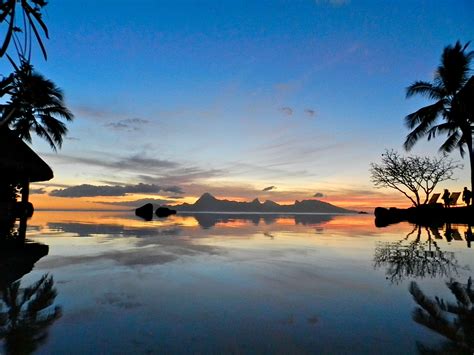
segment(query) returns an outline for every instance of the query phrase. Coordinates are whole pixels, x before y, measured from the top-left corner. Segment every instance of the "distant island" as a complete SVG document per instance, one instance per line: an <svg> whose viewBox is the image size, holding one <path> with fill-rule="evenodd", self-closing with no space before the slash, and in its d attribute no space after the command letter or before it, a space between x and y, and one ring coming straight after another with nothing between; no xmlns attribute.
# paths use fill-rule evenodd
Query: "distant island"
<svg viewBox="0 0 474 355"><path fill-rule="evenodd" d="M318 200L308 200L296 201L292 204L288 205L281 205L273 201L268 200L262 203L257 198L250 202L242 202L226 200L219 200L209 193L205 193L193 204L186 203L172 206L167 206L178 211L187 212L233 212L256 213L356 213L358 212L346 209Z"/></svg>

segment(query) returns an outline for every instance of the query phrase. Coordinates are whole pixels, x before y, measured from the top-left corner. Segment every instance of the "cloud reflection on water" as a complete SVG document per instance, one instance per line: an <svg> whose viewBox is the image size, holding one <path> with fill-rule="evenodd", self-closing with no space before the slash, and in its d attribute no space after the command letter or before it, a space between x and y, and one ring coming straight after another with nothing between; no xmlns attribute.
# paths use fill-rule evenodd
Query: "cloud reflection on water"
<svg viewBox="0 0 474 355"><path fill-rule="evenodd" d="M89 213L81 212L59 214L43 213L36 214L31 223L30 235L52 235L72 238L77 237L92 237L97 245L94 251L84 253L69 251L67 255L54 255L41 262L42 268L54 268L82 264L90 264L101 260L110 261L122 266L137 267L166 264L187 256L222 255L228 252L228 248L208 241L213 238L244 239L252 238L256 235L261 235L270 240L284 233L290 232L307 233L308 228L314 228L314 233L324 231L324 225L333 220L333 215L323 215L233 214L184 214L147 222L140 220L128 212L102 213L93 212Z"/></svg>
<svg viewBox="0 0 474 355"><path fill-rule="evenodd" d="M93 346L100 351L106 348L93 337L99 328L114 351L137 352L137 344L156 352L176 352L191 349L205 353L229 351L233 343L238 350L256 349L261 352L284 349L289 344L295 345L290 350L302 349L309 352L378 352L395 344L405 352L415 351L415 339L425 339L411 323L412 300L403 281L398 286L386 281L384 268L373 270L374 252L379 242L397 242L412 229L407 223L380 229L374 227L372 216L288 215L182 215L146 222L135 218L131 212L113 213L39 213L33 216L31 236L50 245L51 255L37 263L38 272L53 271L69 310L55 329L50 350L59 349L65 336L91 335L91 345L77 344L77 349L85 352ZM465 244L454 239L452 244L437 239L438 245L448 252L456 252L461 265L471 256ZM365 340L354 345L354 337ZM209 334L216 334L210 341Z"/></svg>

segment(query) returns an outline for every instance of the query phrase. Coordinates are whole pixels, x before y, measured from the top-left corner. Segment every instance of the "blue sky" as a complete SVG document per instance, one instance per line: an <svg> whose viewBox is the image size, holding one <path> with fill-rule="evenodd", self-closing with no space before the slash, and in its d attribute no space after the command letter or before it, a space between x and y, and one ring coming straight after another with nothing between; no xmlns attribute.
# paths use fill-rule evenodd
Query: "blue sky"
<svg viewBox="0 0 474 355"><path fill-rule="evenodd" d="M472 20L473 1L282 1L61 1L50 1L44 15L50 31L47 47L49 57L46 63L38 54L34 59L35 67L65 90L68 104L76 116L62 150L54 154L38 139L33 145L54 169L56 177L45 190L85 184L116 185L145 183L180 187L182 192L176 201L191 200L206 191L227 197L272 199L283 201L307 198L320 191L330 202L359 201L364 196L373 200L394 198L386 191L373 190L369 177L369 163L378 160L385 147L400 149L407 131L403 125L403 117L427 102L420 99L405 100L404 88L416 79L430 80L445 46L459 40L465 42L473 39L474 27ZM170 199L162 193L108 197L108 202L143 198ZM432 144L418 144L413 153L434 154L441 141L437 140ZM459 190L469 181L466 169L458 174L459 180L447 185ZM61 198L40 197L54 204ZM70 206L86 199L73 198ZM261 189L273 185L277 188L266 192Z"/></svg>

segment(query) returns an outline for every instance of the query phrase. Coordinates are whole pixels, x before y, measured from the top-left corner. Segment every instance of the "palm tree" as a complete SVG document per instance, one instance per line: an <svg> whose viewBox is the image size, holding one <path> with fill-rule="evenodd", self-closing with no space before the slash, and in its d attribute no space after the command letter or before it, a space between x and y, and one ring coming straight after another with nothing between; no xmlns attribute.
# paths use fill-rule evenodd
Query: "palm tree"
<svg viewBox="0 0 474 355"><path fill-rule="evenodd" d="M54 281L52 276L47 274L42 276L40 280L25 288L20 288L20 281L15 282L0 291L0 338L4 340L4 344L5 352L9 354L29 354L34 352L39 346L45 342L48 336L48 329L62 314L62 310L60 306L52 306L57 295L57 291L54 287Z"/></svg>
<svg viewBox="0 0 474 355"><path fill-rule="evenodd" d="M451 279L447 284L448 288L455 297L456 301L455 303L444 300L438 297L433 299L425 295L415 282L411 282L409 291L418 305L412 313L412 317L415 322L437 333L445 338L439 349L429 347L421 343L417 343L419 352L425 354L472 354L474 350L474 291L472 287L472 280L470 277L465 285Z"/></svg>
<svg viewBox="0 0 474 355"><path fill-rule="evenodd" d="M13 41L16 51L20 58L30 58L31 54L32 36L36 38L45 59L48 57L41 36L41 31L47 39L49 37L48 30L42 19L42 10L47 5L47 1L43 0L6 0L0 2L0 23L6 22L7 26L3 42L0 48L0 57L5 55L11 41Z"/></svg>
<svg viewBox="0 0 474 355"><path fill-rule="evenodd" d="M51 81L46 79L40 74L34 71L32 66L27 61L23 61L20 67L17 67L13 75L13 80L10 90L10 100L4 105L0 106L3 110L4 119L6 124L21 138L31 143L31 131L33 131L40 137L46 140L54 151L62 145L63 137L67 132L66 125L60 119L70 121L73 119L73 115L65 105L62 91Z"/></svg>
<svg viewBox="0 0 474 355"><path fill-rule="evenodd" d="M428 140L439 134L447 134L447 140L439 147L441 152L449 153L456 148L460 149L461 156L464 156L466 146L470 158L471 174L471 188L474 188L474 156L473 147L474 111L472 103L474 99L474 76L471 76L470 62L474 57L474 51L467 51L468 43L463 46L458 40L455 45L445 47L441 59L441 63L435 73L433 82L417 81L410 85L406 90L407 98L417 95L424 96L437 102L421 108L405 117L405 122L408 128L412 130L407 136L403 146L409 151L421 137L427 136ZM440 117L443 122L438 122Z"/></svg>

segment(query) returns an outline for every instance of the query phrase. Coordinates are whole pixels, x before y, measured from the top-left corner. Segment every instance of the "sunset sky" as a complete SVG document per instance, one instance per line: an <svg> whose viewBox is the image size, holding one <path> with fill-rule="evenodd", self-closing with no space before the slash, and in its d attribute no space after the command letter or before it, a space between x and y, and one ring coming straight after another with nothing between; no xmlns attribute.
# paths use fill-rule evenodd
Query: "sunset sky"
<svg viewBox="0 0 474 355"><path fill-rule="evenodd" d="M263 1L212 1L90 0L76 1L49 1L44 17L50 31L50 39L46 44L49 58L45 62L38 54L33 59L36 69L64 89L68 105L75 115L62 149L55 153L37 138L32 146L54 170L55 178L47 183L33 185L32 201L37 208L131 208L140 204L137 200L156 199L155 203L192 202L206 191L216 196L242 200L269 199L285 203L315 197L344 207L367 209L380 205L402 205L407 203L391 191L373 189L369 172L370 163L378 161L385 148L401 149L408 130L403 125L403 117L428 102L420 99L405 100L405 87L416 80L431 80L444 46L459 40L464 43L474 39L474 1L365 1L351 0ZM469 182L468 163L465 159L465 169L456 174L457 180L441 186L460 191ZM418 144L412 153L434 155L443 140L437 138L434 142ZM2 72L12 70L2 61ZM451 157L462 160L456 151Z"/></svg>

